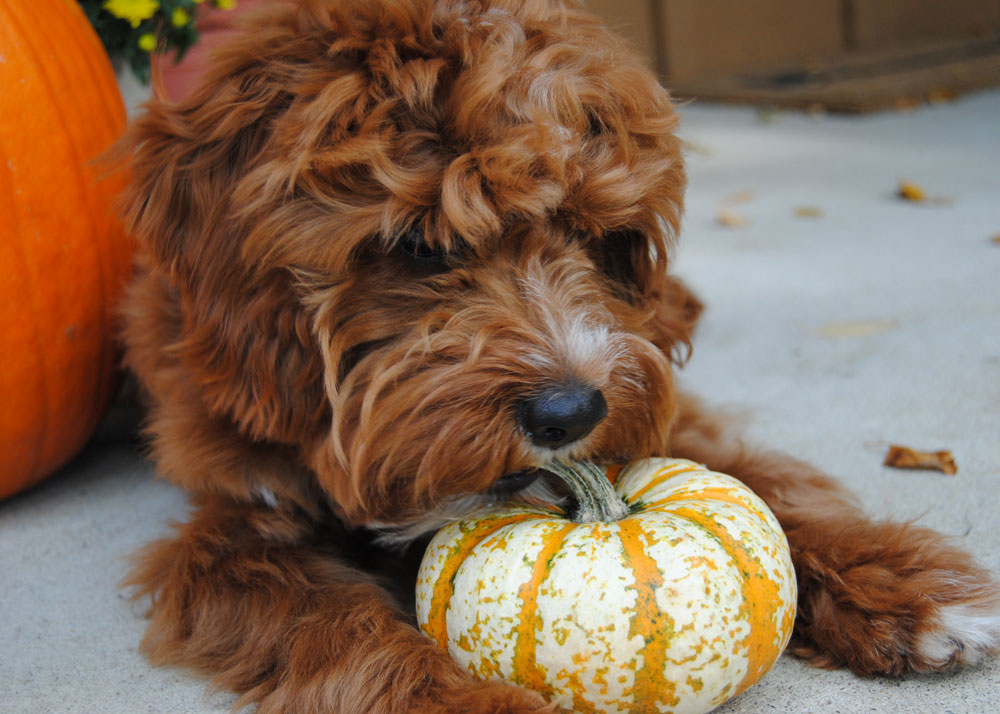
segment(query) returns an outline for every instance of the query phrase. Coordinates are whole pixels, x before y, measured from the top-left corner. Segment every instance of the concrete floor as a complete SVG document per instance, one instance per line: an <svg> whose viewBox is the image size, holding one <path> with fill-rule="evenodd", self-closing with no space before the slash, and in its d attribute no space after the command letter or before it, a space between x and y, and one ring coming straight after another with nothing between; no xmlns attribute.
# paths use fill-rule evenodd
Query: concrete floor
<svg viewBox="0 0 1000 714"><path fill-rule="evenodd" d="M751 439L794 453L843 478L877 514L910 519L954 535L987 566L1000 574L1000 247L990 240L1000 229L1000 90L914 111L855 118L761 115L750 109L691 105L683 109L683 134L690 144L690 189L684 236L675 266L709 304L683 384L746 418ZM154 477L152 467L130 443L95 443L62 473L0 506L0 714L177 712L187 714L227 713L234 699L229 693L206 693L205 682L182 671L151 668L136 651L144 627L143 610L118 589L130 553L186 515L185 497ZM882 713L977 714L1000 711L1000 659L955 674L890 681L811 669L786 656L762 682L719 710L728 714ZM889 470L880 465L889 442L954 452L959 475ZM941 200L930 204L905 203L893 196L900 178L915 182ZM747 223L733 228L716 221L722 207ZM797 217L801 207L820 209L821 217Z"/></svg>

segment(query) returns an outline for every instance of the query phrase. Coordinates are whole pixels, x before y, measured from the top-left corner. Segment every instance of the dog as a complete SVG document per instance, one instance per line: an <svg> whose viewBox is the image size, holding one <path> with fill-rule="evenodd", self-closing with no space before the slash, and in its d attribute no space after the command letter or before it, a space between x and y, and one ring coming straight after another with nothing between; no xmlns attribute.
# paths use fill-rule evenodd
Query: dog
<svg viewBox="0 0 1000 714"><path fill-rule="evenodd" d="M872 521L834 480L792 457L747 447L692 396L676 391L672 374L687 359L702 304L668 269L682 211L685 176L676 115L666 91L627 46L573 0L305 0L270 4L218 54L195 93L176 104L154 99L123 140L131 181L124 197L124 219L141 246L125 310L126 361L149 399L147 432L158 472L191 493L191 519L141 553L129 582L152 602L143 650L154 663L184 666L205 674L262 713L548 712L539 695L505 683L474 681L413 626L413 568L428 534L447 521L506 500L566 498L544 464L569 457L612 464L660 454L688 458L739 478L767 502L788 534L801 596L791 652L818 666L895 676L971 664L1000 648L1000 590L989 574L939 534L910 524Z"/></svg>

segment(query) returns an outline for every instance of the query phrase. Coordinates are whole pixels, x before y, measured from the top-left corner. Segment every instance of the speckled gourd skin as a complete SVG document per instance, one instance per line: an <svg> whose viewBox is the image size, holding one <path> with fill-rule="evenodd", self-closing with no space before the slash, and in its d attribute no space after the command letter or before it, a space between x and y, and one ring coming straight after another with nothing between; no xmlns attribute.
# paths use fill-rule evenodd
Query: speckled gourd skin
<svg viewBox="0 0 1000 714"><path fill-rule="evenodd" d="M758 681L773 665L789 640L795 615L796 585L787 542L778 522L763 501L736 480L681 459L649 459L624 468L614 486L632 512L617 522L576 523L555 509L517 507L478 519L453 523L437 534L425 554L417 584L417 615L421 628L476 677L503 679L539 691L566 711L699 714L710 710Z"/></svg>

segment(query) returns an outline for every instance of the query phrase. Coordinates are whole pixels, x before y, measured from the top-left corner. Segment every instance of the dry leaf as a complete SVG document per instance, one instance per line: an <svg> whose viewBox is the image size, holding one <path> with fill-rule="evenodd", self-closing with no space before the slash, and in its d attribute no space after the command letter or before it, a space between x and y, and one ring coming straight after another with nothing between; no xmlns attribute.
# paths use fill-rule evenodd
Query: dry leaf
<svg viewBox="0 0 1000 714"><path fill-rule="evenodd" d="M949 475L957 475L957 467L950 451L925 452L898 445L890 445L883 465L896 468L937 470Z"/></svg>
<svg viewBox="0 0 1000 714"><path fill-rule="evenodd" d="M816 336L827 338L857 338L873 336L897 328L899 323L895 319L883 320L836 321L827 323L815 331Z"/></svg>
<svg viewBox="0 0 1000 714"><path fill-rule="evenodd" d="M906 181L901 181L899 184L897 194L899 198L914 202L922 202L928 199L926 194L922 188L916 184Z"/></svg>
<svg viewBox="0 0 1000 714"><path fill-rule="evenodd" d="M991 238L991 242L996 245L1000 245L1000 233L998 233Z"/></svg>
<svg viewBox="0 0 1000 714"><path fill-rule="evenodd" d="M919 203L939 205L950 205L954 203L954 199L952 197L940 195L928 195L921 186L909 181L900 181L897 191L897 197L904 200Z"/></svg>
<svg viewBox="0 0 1000 714"><path fill-rule="evenodd" d="M745 216L738 214L726 207L721 207L717 213L716 219L721 225L732 228L742 227L747 225L749 221Z"/></svg>
<svg viewBox="0 0 1000 714"><path fill-rule="evenodd" d="M753 192L749 190L745 190L743 191L729 195L723 202L727 204L732 204L745 203L753 200Z"/></svg>
<svg viewBox="0 0 1000 714"><path fill-rule="evenodd" d="M794 213L797 218L822 218L824 214L821 208L814 206L800 206L795 208Z"/></svg>

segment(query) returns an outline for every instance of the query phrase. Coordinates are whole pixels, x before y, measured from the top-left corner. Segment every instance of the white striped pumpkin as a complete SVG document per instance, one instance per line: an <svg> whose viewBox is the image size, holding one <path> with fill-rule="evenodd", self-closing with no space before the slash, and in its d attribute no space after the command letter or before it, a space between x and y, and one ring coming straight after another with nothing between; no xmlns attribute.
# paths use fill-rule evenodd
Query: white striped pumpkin
<svg viewBox="0 0 1000 714"><path fill-rule="evenodd" d="M477 678L498 678L539 691L565 711L696 714L709 711L759 680L773 665L790 638L795 613L796 585L787 542L778 522L762 500L735 479L688 461L662 458L635 462L619 473L614 488L628 507L619 520L578 523L556 509L519 507L448 525L436 535L424 556L417 584L417 614L420 627Z"/></svg>

